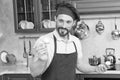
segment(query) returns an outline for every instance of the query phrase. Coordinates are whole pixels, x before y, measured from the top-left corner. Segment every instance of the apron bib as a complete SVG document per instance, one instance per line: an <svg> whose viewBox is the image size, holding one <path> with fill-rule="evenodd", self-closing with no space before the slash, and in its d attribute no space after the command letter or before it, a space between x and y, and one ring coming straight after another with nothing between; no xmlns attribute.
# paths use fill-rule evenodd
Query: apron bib
<svg viewBox="0 0 120 80"><path fill-rule="evenodd" d="M54 48L55 52L54 50L54 56L52 61L50 65L44 73L42 74L41 79L44 80L75 80L76 66L77 58L77 54L76 46L74 42L73 43L75 47L75 49L76 51L73 53L68 54L56 53L57 47L57 42L55 37L54 35L54 40L55 50Z"/></svg>

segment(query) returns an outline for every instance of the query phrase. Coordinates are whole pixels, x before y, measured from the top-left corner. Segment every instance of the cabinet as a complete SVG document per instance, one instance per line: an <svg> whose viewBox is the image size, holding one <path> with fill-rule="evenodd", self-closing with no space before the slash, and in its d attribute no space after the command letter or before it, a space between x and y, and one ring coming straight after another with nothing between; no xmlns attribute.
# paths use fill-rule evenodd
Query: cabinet
<svg viewBox="0 0 120 80"><path fill-rule="evenodd" d="M5 74L1 76L0 79L1 80L41 80L39 76L34 78L29 74Z"/></svg>
<svg viewBox="0 0 120 80"><path fill-rule="evenodd" d="M3 80L33 80L30 75L31 74L4 74L3 76Z"/></svg>
<svg viewBox="0 0 120 80"><path fill-rule="evenodd" d="M77 79L75 80L120 80L120 78L119 74L114 74L110 73L112 74L77 74Z"/></svg>
<svg viewBox="0 0 120 80"><path fill-rule="evenodd" d="M13 0L14 15L15 30L15 33L29 33L38 32L39 31L40 21L41 16L40 12L41 10L39 6L37 6L41 4L39 4L40 2L40 0ZM31 27L26 28L26 22L28 22L33 23L34 27L33 26Z"/></svg>
<svg viewBox="0 0 120 80"><path fill-rule="evenodd" d="M47 30L44 26L43 28L42 21L46 19L49 20L47 19L52 20L54 20L54 16L56 11L55 10L55 5L58 3L65 1L70 1L68 0L13 0L14 16L15 29L15 33L34 33L45 32L49 32L53 30L55 28L47 28Z"/></svg>
<svg viewBox="0 0 120 80"><path fill-rule="evenodd" d="M0 75L0 80L2 80L3 77Z"/></svg>

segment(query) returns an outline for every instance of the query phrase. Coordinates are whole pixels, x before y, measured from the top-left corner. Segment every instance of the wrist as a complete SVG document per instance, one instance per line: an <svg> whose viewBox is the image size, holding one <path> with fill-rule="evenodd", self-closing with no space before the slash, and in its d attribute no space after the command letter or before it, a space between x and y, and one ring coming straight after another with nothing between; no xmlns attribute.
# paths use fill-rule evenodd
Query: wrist
<svg viewBox="0 0 120 80"><path fill-rule="evenodd" d="M98 72L98 66L95 66L94 68L94 72Z"/></svg>

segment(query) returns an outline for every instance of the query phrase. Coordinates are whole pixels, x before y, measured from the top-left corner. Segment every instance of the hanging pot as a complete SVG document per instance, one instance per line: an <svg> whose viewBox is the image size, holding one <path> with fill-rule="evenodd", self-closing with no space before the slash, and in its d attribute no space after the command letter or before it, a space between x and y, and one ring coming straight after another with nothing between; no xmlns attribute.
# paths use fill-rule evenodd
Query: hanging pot
<svg viewBox="0 0 120 80"><path fill-rule="evenodd" d="M112 39L117 40L118 40L120 36L120 32L117 28L117 25L115 23L115 31L114 29L111 33L112 37Z"/></svg>
<svg viewBox="0 0 120 80"><path fill-rule="evenodd" d="M83 21L79 24L78 24L77 28L75 30L75 36L82 40L87 38L88 37L89 29L88 25L84 23L86 22Z"/></svg>
<svg viewBox="0 0 120 80"><path fill-rule="evenodd" d="M101 35L104 31L104 26L102 22L103 21L98 21L98 23L96 25L96 32Z"/></svg>

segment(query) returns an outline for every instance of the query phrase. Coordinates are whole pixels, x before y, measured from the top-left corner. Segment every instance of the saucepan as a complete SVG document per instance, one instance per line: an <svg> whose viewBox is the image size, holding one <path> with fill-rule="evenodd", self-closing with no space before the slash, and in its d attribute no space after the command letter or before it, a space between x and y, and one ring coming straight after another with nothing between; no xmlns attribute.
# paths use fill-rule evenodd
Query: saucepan
<svg viewBox="0 0 120 80"><path fill-rule="evenodd" d="M102 22L103 21L98 21L98 23L96 25L96 32L101 35L104 31L104 26Z"/></svg>
<svg viewBox="0 0 120 80"><path fill-rule="evenodd" d="M120 37L120 30L117 29L117 26L115 21L115 31L114 29L111 33L113 41L114 40L118 40Z"/></svg>
<svg viewBox="0 0 120 80"><path fill-rule="evenodd" d="M15 55L7 52L7 51L4 50L0 52L0 58L3 64L15 64L16 63L16 59Z"/></svg>
<svg viewBox="0 0 120 80"><path fill-rule="evenodd" d="M78 24L75 30L75 36L79 38L81 40L85 39L90 35L88 35L90 30L88 25L83 21L79 24Z"/></svg>

